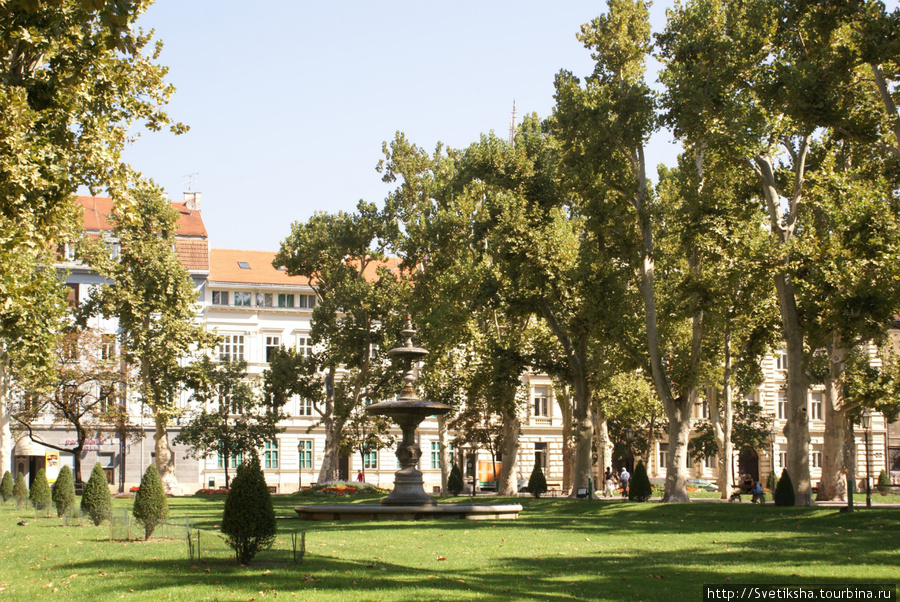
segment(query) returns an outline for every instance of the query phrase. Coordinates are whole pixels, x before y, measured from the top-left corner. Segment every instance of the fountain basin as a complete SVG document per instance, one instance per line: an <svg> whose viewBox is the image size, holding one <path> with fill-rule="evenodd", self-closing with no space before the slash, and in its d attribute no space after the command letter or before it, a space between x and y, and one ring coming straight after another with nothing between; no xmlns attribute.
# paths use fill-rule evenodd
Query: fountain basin
<svg viewBox="0 0 900 602"><path fill-rule="evenodd" d="M295 510L301 520L324 521L406 521L436 519L500 520L517 518L523 507L518 504L442 504L418 506L396 506L372 504L322 504L316 505L296 506Z"/></svg>

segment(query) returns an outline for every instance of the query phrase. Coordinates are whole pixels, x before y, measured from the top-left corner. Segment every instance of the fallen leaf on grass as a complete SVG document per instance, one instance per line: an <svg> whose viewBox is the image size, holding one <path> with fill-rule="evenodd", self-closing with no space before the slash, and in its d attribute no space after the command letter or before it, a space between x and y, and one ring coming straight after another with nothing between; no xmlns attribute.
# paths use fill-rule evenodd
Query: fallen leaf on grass
<svg viewBox="0 0 900 602"><path fill-rule="evenodd" d="M447 559L446 557L442 556L438 556L437 559L439 561L446 561Z"/></svg>

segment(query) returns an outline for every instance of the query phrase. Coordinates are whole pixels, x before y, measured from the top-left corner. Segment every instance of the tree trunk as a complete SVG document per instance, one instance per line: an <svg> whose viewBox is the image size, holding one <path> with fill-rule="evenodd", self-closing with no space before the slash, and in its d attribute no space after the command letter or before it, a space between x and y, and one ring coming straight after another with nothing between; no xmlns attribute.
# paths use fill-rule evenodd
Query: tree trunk
<svg viewBox="0 0 900 602"><path fill-rule="evenodd" d="M846 500L846 476L847 472L844 455L846 408L843 402L843 378L846 350L841 346L839 338L835 335L833 339L834 343L830 350L829 373L827 378L823 404L825 427L823 439L823 452L822 475L815 501Z"/></svg>
<svg viewBox="0 0 900 602"><path fill-rule="evenodd" d="M572 444L573 438L572 427L573 423L572 406L572 402L569 388L566 384L557 382L555 387L557 393L555 397L559 408L562 421L562 449L563 471L563 489L571 489L572 485L572 467L574 463L574 449Z"/></svg>
<svg viewBox="0 0 900 602"><path fill-rule="evenodd" d="M325 434L325 441L322 462L317 480L319 484L335 480L335 473L338 468L339 454L339 436L335 435L334 397L335 393L334 381L336 368L330 367L325 379L326 395L324 411L322 417L322 423Z"/></svg>
<svg viewBox="0 0 900 602"><path fill-rule="evenodd" d="M155 461L163 486L167 493L174 493L174 489L178 484L175 474L174 457L169 443L169 439L167 430L168 420L167 416L155 410L154 412L155 428Z"/></svg>
<svg viewBox="0 0 900 602"><path fill-rule="evenodd" d="M596 469L594 475L594 490L603 490L604 473L607 467L611 468L612 462L612 445L609 439L608 426L607 420L604 413L596 406L594 410L595 432L595 438L598 456Z"/></svg>
<svg viewBox="0 0 900 602"><path fill-rule="evenodd" d="M670 404L671 410L667 410L669 421L669 456L667 464L666 477L663 502L690 502L686 487L687 473L688 445L691 428L691 410L698 395L694 392L689 397L680 397Z"/></svg>
<svg viewBox="0 0 900 602"><path fill-rule="evenodd" d="M442 495L449 495L448 485L449 476L452 469L450 449L448 443L448 436L446 416L441 414L437 417L441 475L441 491Z"/></svg>
<svg viewBox="0 0 900 602"><path fill-rule="evenodd" d="M13 451L14 445L10 428L11 418L11 378L9 372L9 359L4 352L0 361L0 475L9 470L12 475L15 471L13 465Z"/></svg>
<svg viewBox="0 0 900 602"><path fill-rule="evenodd" d="M507 412L505 408L501 410L502 426L502 462L500 480L498 491L499 495L516 495L518 490L517 483L517 464L519 448L519 439L521 424L514 408L512 413Z"/></svg>

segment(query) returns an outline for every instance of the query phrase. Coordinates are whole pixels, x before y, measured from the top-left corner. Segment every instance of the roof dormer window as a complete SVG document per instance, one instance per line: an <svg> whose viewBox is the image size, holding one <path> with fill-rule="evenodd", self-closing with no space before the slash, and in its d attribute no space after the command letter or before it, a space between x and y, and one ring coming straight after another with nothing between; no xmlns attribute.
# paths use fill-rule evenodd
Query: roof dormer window
<svg viewBox="0 0 900 602"><path fill-rule="evenodd" d="M239 261L238 264L241 269L251 269L249 263L245 261Z"/></svg>

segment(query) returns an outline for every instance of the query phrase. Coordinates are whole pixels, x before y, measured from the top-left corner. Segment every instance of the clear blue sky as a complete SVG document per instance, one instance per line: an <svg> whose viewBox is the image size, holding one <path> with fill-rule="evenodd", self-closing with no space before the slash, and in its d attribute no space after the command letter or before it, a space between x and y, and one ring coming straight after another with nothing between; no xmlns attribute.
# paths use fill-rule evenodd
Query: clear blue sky
<svg viewBox="0 0 900 602"><path fill-rule="evenodd" d="M193 172L192 190L203 192L203 214L213 247L276 251L293 221L304 221L315 211L353 210L359 198L380 203L391 189L375 171L383 143L402 130L409 140L431 151L439 140L452 147L464 147L491 129L506 138L514 98L520 120L525 112L548 116L553 105L553 77L563 67L582 77L593 69L589 53L574 37L580 26L605 10L605 2L571 1L342 2L157 0L139 23L165 43L160 62L170 67L168 80L178 88L168 112L192 129L183 135L145 133L126 153L126 160L166 189L172 199L180 199ZM665 132L652 140L647 164L673 163L677 150ZM664 23L664 1L652 8L655 31Z"/></svg>

